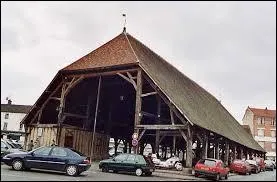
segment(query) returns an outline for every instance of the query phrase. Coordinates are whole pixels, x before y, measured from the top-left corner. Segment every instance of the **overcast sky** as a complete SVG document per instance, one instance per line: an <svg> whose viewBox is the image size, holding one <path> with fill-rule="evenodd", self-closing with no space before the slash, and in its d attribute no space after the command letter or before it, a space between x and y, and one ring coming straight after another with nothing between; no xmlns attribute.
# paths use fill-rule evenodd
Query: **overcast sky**
<svg viewBox="0 0 277 182"><path fill-rule="evenodd" d="M5 97L10 96L15 104L33 105L59 70L110 40L122 32L123 24L122 12L127 14L127 32L138 39L220 100L227 110L240 122L247 106L262 108L276 109L276 2L5 2L1 1L1 103L6 103Z"/></svg>

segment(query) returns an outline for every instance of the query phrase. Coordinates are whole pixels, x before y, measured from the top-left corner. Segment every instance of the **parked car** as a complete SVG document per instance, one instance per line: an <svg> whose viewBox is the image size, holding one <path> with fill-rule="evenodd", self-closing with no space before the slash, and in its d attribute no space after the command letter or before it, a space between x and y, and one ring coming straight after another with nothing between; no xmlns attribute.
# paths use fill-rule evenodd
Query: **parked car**
<svg viewBox="0 0 277 182"><path fill-rule="evenodd" d="M14 145L8 144L10 143L5 140L1 139L1 161L3 157L4 156L8 154L13 153L23 152L23 150L21 149L16 148Z"/></svg>
<svg viewBox="0 0 277 182"><path fill-rule="evenodd" d="M229 169L230 168L225 167L225 166L221 160L211 158L208 158L204 159L200 159L195 166L194 170L195 172L195 177L197 177L200 175L209 176L213 177L217 180L219 180L223 177L225 177L225 179L228 179Z"/></svg>
<svg viewBox="0 0 277 182"><path fill-rule="evenodd" d="M15 170L19 171L24 169L29 170L32 168L51 170L61 171L65 172L68 176L75 176L89 169L91 166L90 162L86 156L75 150L67 148L54 146L52 147L40 147L29 152L14 153L5 155L2 160L6 165L11 166Z"/></svg>
<svg viewBox="0 0 277 182"><path fill-rule="evenodd" d="M157 158L157 154L153 154L152 153L151 158L155 166L159 165L161 161L161 160Z"/></svg>
<svg viewBox="0 0 277 182"><path fill-rule="evenodd" d="M266 170L270 170L273 171L274 169L274 161L270 160L266 160L264 161L265 163L265 168Z"/></svg>
<svg viewBox="0 0 277 182"><path fill-rule="evenodd" d="M236 159L230 164L229 168L230 166L230 171L241 174L246 174L244 175L248 174L251 175L251 168L250 164L246 161L241 160L237 159Z"/></svg>
<svg viewBox="0 0 277 182"><path fill-rule="evenodd" d="M256 160L246 160L246 162L248 162L251 168L251 172L253 173L257 173L256 174L260 172L260 167L257 162Z"/></svg>
<svg viewBox="0 0 277 182"><path fill-rule="evenodd" d="M260 171L265 171L265 163L263 158L261 158L257 157L256 160L260 168Z"/></svg>
<svg viewBox="0 0 277 182"><path fill-rule="evenodd" d="M142 176L140 175L144 174L148 176L153 174L152 173L155 169L154 163L152 162L151 158L141 155L134 154L130 154L124 153L125 154L120 154L113 158L100 161L99 165L99 169L102 169L103 172L108 172L109 170L113 170L113 172L123 171L128 172L136 172L134 173L138 176Z"/></svg>
<svg viewBox="0 0 277 182"><path fill-rule="evenodd" d="M175 168L176 164L181 161L180 160L178 157L174 156L175 157L172 157L168 159L165 161L160 161L156 166L156 167L161 168L166 168L170 169L171 168Z"/></svg>

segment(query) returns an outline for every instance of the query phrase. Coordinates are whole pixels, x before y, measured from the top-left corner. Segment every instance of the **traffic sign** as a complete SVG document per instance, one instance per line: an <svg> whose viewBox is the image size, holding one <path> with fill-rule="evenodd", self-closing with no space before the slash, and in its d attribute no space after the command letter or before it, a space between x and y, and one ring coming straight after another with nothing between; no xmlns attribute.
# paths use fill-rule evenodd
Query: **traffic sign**
<svg viewBox="0 0 277 182"><path fill-rule="evenodd" d="M133 133L132 138L133 139L138 139L138 133Z"/></svg>
<svg viewBox="0 0 277 182"><path fill-rule="evenodd" d="M132 141L132 145L135 146L139 145L138 144L138 140L134 139Z"/></svg>

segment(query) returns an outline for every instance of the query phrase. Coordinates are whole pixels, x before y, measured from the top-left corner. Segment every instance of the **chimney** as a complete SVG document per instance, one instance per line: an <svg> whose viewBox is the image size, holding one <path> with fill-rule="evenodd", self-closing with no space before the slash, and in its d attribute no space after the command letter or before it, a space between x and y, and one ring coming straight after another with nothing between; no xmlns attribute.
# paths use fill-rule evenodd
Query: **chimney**
<svg viewBox="0 0 277 182"><path fill-rule="evenodd" d="M8 104L11 105L12 104L12 100L10 99L8 99Z"/></svg>

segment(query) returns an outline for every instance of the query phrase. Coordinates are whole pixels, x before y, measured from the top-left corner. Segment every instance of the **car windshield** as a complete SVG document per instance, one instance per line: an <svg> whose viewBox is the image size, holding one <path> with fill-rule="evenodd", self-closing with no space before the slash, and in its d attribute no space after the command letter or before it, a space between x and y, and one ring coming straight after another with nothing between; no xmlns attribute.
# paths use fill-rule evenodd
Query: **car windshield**
<svg viewBox="0 0 277 182"><path fill-rule="evenodd" d="M206 165L207 166L215 166L216 165L216 161L212 160L204 159L206 160L200 160L199 163L202 164Z"/></svg>
<svg viewBox="0 0 277 182"><path fill-rule="evenodd" d="M8 145L12 148L17 148L12 142L8 141L6 141L7 145Z"/></svg>

